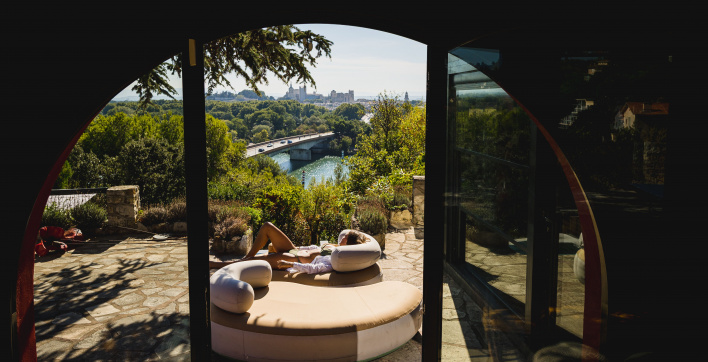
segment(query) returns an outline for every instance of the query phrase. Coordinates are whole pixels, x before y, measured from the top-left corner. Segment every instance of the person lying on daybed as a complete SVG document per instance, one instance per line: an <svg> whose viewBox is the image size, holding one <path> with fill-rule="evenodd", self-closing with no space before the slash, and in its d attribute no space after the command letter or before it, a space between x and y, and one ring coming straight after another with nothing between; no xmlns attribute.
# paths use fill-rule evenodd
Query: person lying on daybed
<svg viewBox="0 0 708 362"><path fill-rule="evenodd" d="M239 260L223 262L209 261L210 269L220 268L235 262L250 260L266 260L273 269L284 270L291 272L302 272L310 274L329 272L333 270L330 255L336 246L341 246L362 244L368 241L374 241L372 237L364 233L348 229L342 231L339 235L337 244L328 244L321 248L315 245L296 247L284 233L270 222L266 222L259 230L251 248L245 257ZM269 239L275 252L264 255L256 255L265 245Z"/></svg>

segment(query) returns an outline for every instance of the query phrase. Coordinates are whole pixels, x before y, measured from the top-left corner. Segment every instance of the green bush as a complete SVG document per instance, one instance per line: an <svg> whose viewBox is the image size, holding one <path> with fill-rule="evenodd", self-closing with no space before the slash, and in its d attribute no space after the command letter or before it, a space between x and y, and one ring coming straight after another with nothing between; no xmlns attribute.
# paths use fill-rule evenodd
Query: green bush
<svg viewBox="0 0 708 362"><path fill-rule="evenodd" d="M71 217L78 228L90 232L103 226L107 218L107 212L105 208L93 202L87 202L72 209L70 212Z"/></svg>
<svg viewBox="0 0 708 362"><path fill-rule="evenodd" d="M386 232L388 227L388 220L385 214L379 210L375 208L365 208L358 211L358 216L359 226L363 232L368 234L373 235L381 234Z"/></svg>
<svg viewBox="0 0 708 362"><path fill-rule="evenodd" d="M249 226L255 231L261 226L262 214L260 210L250 207L244 206L244 202L236 201L210 200L208 207L209 220L213 225L210 231L210 237L219 236L226 239L228 233L229 237L242 235ZM241 234L235 234L230 231L233 226L234 220L238 220L239 224L243 224L244 231L236 231Z"/></svg>
<svg viewBox="0 0 708 362"><path fill-rule="evenodd" d="M385 202L380 196L372 194L367 194L366 196L360 197L357 201L357 210L373 209L385 215L387 210Z"/></svg>
<svg viewBox="0 0 708 362"><path fill-rule="evenodd" d="M62 209L54 203L50 203L52 204L46 206L41 220L41 226L53 226L60 227L64 229L69 229L72 225L72 221L70 211Z"/></svg>
<svg viewBox="0 0 708 362"><path fill-rule="evenodd" d="M156 205L143 210L139 217L139 220L143 225L148 226L166 222L168 217L168 210L164 206L160 205Z"/></svg>
<svg viewBox="0 0 708 362"><path fill-rule="evenodd" d="M139 185L141 201L147 204L160 203L166 203L185 194L185 184L183 148L179 145L169 145L164 140L147 138L131 141L123 145L116 157L113 173L120 176L120 183L127 185Z"/></svg>
<svg viewBox="0 0 708 362"><path fill-rule="evenodd" d="M393 210L403 210L407 209L412 203L410 193L411 190L405 187L400 186L396 186L394 189L391 205L389 208Z"/></svg>
<svg viewBox="0 0 708 362"><path fill-rule="evenodd" d="M240 209L248 215L249 224L253 229L254 230L258 230L260 227L262 223L262 214L261 210L255 208L249 207L243 207Z"/></svg>
<svg viewBox="0 0 708 362"><path fill-rule="evenodd" d="M176 199L171 202L167 207L167 219L166 221L171 223L183 221L187 221L187 208L186 201L182 199Z"/></svg>
<svg viewBox="0 0 708 362"><path fill-rule="evenodd" d="M233 237L238 236L242 236L246 232L248 228L248 224L246 220L240 217L234 217L230 216L214 226L214 236L219 237L223 240L229 240Z"/></svg>
<svg viewBox="0 0 708 362"><path fill-rule="evenodd" d="M301 237L304 229L298 223L303 219L299 205L300 201L302 200L303 190L301 186L282 185L268 187L254 202L253 207L260 209L262 213L263 220L271 222L288 235L295 245L309 245L311 240L298 240L297 238ZM296 232L301 234L295 237Z"/></svg>
<svg viewBox="0 0 708 362"><path fill-rule="evenodd" d="M247 185L237 182L229 182L213 181L209 182L207 190L209 199L212 200L222 200L226 201L235 200L249 200L251 191Z"/></svg>

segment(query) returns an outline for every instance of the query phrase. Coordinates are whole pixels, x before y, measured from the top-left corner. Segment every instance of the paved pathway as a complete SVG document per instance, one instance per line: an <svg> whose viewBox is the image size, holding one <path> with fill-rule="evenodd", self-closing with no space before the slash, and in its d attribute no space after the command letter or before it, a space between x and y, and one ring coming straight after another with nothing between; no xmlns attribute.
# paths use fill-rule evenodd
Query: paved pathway
<svg viewBox="0 0 708 362"><path fill-rule="evenodd" d="M189 360L189 315L187 271L187 240L183 237L171 238L165 241L156 241L136 235L101 237L63 255L53 255L37 259L35 263L35 301L38 360L127 360L131 361L164 360ZM443 361L491 361L484 339L483 312L446 276L443 293ZM422 290L423 256L424 240L415 238L412 227L387 234L384 256L379 262L383 270L384 280L397 280L411 283ZM421 338L420 333L395 352L379 360L385 362L421 360Z"/></svg>

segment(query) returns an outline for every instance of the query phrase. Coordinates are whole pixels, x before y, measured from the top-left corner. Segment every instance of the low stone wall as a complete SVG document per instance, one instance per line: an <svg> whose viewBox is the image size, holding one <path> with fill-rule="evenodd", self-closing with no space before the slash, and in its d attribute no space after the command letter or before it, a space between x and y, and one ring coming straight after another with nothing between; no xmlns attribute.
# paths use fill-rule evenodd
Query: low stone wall
<svg viewBox="0 0 708 362"><path fill-rule="evenodd" d="M412 220L414 227L416 238L420 239L424 239L424 218L425 184L425 176L413 176L413 197L412 195L413 211Z"/></svg>
<svg viewBox="0 0 708 362"><path fill-rule="evenodd" d="M400 211L391 211L389 217L389 224L394 227L399 228L404 228L410 226L412 222L412 213L408 210L402 210Z"/></svg>
<svg viewBox="0 0 708 362"><path fill-rule="evenodd" d="M116 186L108 188L106 192L107 209L108 227L117 226L133 228L136 227L138 212L140 208L140 202L139 189L137 185L125 185L121 186Z"/></svg>
<svg viewBox="0 0 708 362"><path fill-rule="evenodd" d="M425 176L413 176L412 196L411 194L412 205L407 210L395 211L391 211L389 215L389 225L395 228L402 229L413 226L417 238L423 239L424 233L424 219L425 185Z"/></svg>

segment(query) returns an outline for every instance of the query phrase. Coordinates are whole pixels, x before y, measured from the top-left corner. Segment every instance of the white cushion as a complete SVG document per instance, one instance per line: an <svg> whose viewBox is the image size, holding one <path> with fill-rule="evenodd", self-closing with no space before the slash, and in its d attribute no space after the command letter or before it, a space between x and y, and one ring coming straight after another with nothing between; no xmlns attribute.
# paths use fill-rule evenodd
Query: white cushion
<svg viewBox="0 0 708 362"><path fill-rule="evenodd" d="M210 279L210 298L212 303L225 310L235 313L245 313L252 306L254 299L254 292L253 288L259 288L267 286L270 282L272 277L272 268L268 262L261 260L253 260L230 264L220 269L213 274Z"/></svg>
<svg viewBox="0 0 708 362"><path fill-rule="evenodd" d="M381 249L379 244L374 238L367 234L363 233L367 239L366 243L355 245L347 245L335 248L331 255L331 262L334 270L341 272L347 272L360 270L369 267L377 262L381 256ZM340 233L339 241L343 238L343 234L347 233L350 230L345 230Z"/></svg>

